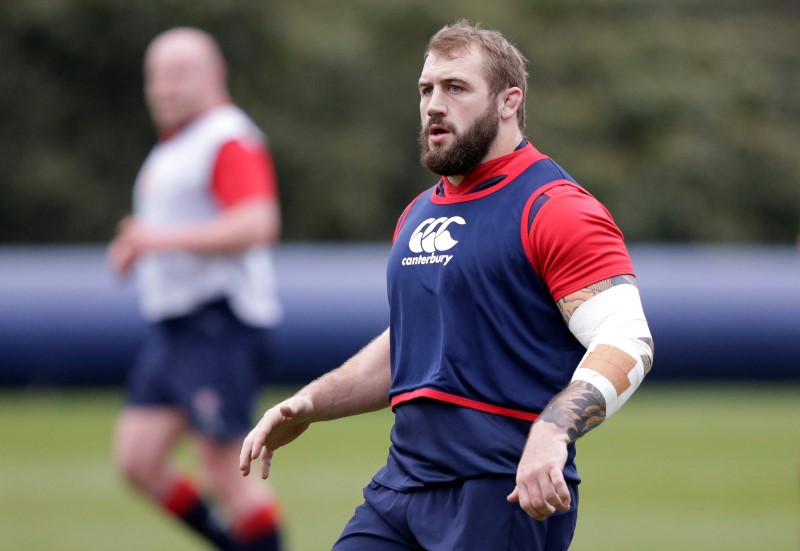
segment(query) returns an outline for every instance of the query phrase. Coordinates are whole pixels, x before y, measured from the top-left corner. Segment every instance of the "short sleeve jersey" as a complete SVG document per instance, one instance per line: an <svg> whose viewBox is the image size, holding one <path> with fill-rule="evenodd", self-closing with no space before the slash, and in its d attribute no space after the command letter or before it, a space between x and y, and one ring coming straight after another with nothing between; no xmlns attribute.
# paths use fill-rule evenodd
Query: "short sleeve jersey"
<svg viewBox="0 0 800 551"><path fill-rule="evenodd" d="M558 301L567 295L599 281L623 274L633 274L633 268L621 232L604 206L591 196L570 185L563 185L545 191L546 200L531 225L529 238L532 266L544 281L554 300Z"/></svg>

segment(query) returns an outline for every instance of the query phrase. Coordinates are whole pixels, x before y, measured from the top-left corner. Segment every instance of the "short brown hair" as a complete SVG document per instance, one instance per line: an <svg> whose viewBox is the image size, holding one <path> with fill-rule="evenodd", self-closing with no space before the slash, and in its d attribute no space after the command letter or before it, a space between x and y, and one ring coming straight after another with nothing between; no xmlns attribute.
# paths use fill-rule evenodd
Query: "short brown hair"
<svg viewBox="0 0 800 551"><path fill-rule="evenodd" d="M425 54L426 58L433 53L452 58L476 45L483 56L483 65L486 77L489 83L490 92L495 95L510 87L519 87L523 93L523 99L517 112L518 126L524 133L525 123L525 109L524 102L527 95L527 82L526 59L516 47L512 44L499 32L480 28L477 24L472 26L467 20L459 20L451 25L447 25L438 31L431 37Z"/></svg>

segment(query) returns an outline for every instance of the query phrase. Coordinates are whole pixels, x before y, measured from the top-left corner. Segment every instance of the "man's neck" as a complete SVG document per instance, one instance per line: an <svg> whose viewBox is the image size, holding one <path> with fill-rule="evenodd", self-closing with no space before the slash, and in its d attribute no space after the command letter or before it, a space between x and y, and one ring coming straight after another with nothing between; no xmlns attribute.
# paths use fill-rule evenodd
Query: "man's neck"
<svg viewBox="0 0 800 551"><path fill-rule="evenodd" d="M489 150L479 164L479 165L500 157L510 154L518 147L523 138L521 131L515 126L515 131L511 132L499 133ZM453 175L446 177L452 186L457 186L465 179L466 174L460 175Z"/></svg>

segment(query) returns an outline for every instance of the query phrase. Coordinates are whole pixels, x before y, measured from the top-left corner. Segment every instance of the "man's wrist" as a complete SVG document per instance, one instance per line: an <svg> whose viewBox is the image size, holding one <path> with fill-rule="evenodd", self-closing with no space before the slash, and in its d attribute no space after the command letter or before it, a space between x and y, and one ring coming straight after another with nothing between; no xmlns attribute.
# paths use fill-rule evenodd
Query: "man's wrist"
<svg viewBox="0 0 800 551"><path fill-rule="evenodd" d="M545 438L553 440L558 440L562 441L566 444L570 442L571 440L569 432L567 428L559 425L551 420L546 420L541 417L533 423L529 434L538 438Z"/></svg>

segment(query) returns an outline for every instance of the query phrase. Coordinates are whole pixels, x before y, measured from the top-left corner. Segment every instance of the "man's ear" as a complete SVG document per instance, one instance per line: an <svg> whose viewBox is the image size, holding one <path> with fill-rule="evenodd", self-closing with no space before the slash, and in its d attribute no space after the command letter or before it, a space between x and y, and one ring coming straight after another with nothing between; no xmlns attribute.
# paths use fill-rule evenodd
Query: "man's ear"
<svg viewBox="0 0 800 551"><path fill-rule="evenodd" d="M501 118L506 119L516 117L516 113L523 100L523 93L521 89L517 87L511 87L502 93L500 97L502 103L500 113Z"/></svg>

